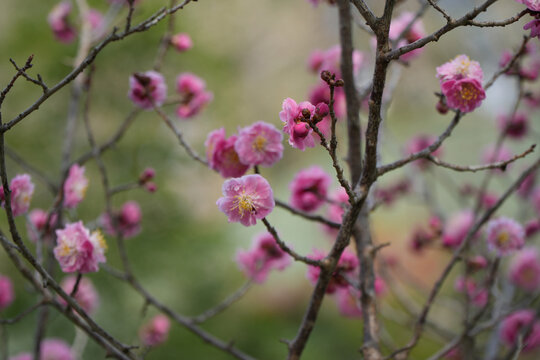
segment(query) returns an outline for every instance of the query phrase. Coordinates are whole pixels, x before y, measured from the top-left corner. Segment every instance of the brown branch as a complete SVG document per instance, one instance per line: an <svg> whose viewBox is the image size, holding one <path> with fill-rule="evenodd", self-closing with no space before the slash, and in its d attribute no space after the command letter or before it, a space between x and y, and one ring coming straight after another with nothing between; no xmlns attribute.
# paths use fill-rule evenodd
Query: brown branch
<svg viewBox="0 0 540 360"><path fill-rule="evenodd" d="M214 307L206 311L199 315L192 318L192 322L196 324L202 323L215 316L222 312L229 307L234 303L242 298L245 293L252 287L253 283L250 279L243 286L233 293L220 303Z"/></svg>
<svg viewBox="0 0 540 360"><path fill-rule="evenodd" d="M446 19L447 23L451 23L454 21L451 16L436 3L436 1L432 0L427 0L428 3L437 11L442 14L442 16Z"/></svg>
<svg viewBox="0 0 540 360"><path fill-rule="evenodd" d="M308 220L318 222L326 225L332 228L339 229L341 224L334 222L323 217L318 215L312 215L294 208L286 203L279 200L275 199L276 206L278 206L287 210L293 214L300 216Z"/></svg>
<svg viewBox="0 0 540 360"><path fill-rule="evenodd" d="M497 71L488 82L484 85L484 89L486 90L491 87L498 77L505 73L513 67L516 62L521 56L525 54L526 50L526 43L530 40L531 36L524 36L521 44L518 50L514 54L507 65Z"/></svg>

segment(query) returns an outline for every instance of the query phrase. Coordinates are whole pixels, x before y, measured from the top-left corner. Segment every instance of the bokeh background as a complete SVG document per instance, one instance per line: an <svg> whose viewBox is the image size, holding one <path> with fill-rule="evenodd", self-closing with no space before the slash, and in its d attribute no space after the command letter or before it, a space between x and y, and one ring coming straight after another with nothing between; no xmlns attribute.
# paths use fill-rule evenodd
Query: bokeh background
<svg viewBox="0 0 540 360"><path fill-rule="evenodd" d="M265 230L261 223L249 228L229 223L214 204L221 194L222 177L190 159L156 114L147 111L138 116L133 127L113 150L103 156L114 186L134 181L146 166L156 169L158 190L154 195L137 189L113 198L117 209L127 200L137 200L143 209L142 233L126 243L136 276L158 299L184 315L195 315L218 303L246 281L233 260L238 248L249 248L252 236ZM281 127L278 113L286 96L302 102L317 79L306 67L307 58L314 49L326 49L338 42L337 9L324 4L315 8L306 0L280 0L268 1L234 0L223 1L199 0L178 13L175 30L190 33L195 47L183 55L170 50L162 68L172 97L176 75L187 70L204 78L215 99L198 117L188 121L174 120L196 150L204 155L204 141L209 131L224 126L229 134L260 119ZM461 28L428 45L425 52L407 67L395 66L390 76L399 68L402 72L384 127L382 162L399 158L408 139L419 132L440 134L452 118L436 113L434 92L439 90L434 68L463 52L481 63L487 78L496 70L502 49L515 49L522 40L524 20L505 28ZM203 328L261 359L284 359L287 347L278 340L293 338L313 288L305 277L306 265L294 264L284 272L273 272L266 284L253 287L245 297L222 314L204 324ZM31 74L41 74L47 84L53 85L68 73L77 48L76 43L67 45L55 41L45 18L57 1L0 0L0 84L5 85L14 73L9 57L21 65L31 53L35 55ZM164 22L150 30L109 46L95 60L90 118L99 143L107 140L134 107L127 97L129 74L151 69L158 45L166 26ZM67 86L7 134L7 144L25 159L51 177L58 180L69 93ZM391 208L381 207L372 218L375 242L392 242L382 253L399 257L399 261L427 287L439 273L447 254L434 249L419 257L411 254L406 243L415 223L426 222L429 213L420 195L410 195ZM514 82L503 78L487 94L487 99L479 110L465 117L444 146L444 159L459 164L478 164L482 149L496 138L495 115L509 111L516 97ZM89 275L100 293L101 305L95 316L97 322L124 342L137 342L137 329L155 313L154 308L143 313L143 300L128 287L102 271ZM305 353L305 359L358 359L362 325L359 320L341 317L332 298L327 298ZM449 214L462 206L453 184L480 183L479 174L456 174L439 168L422 177L409 167L380 179L384 185L406 176L414 180L415 191L429 185L440 208ZM289 200L288 184L298 170L317 164L333 174L327 153L317 148L301 152L286 145L283 160L272 168L261 170L272 186L277 199ZM302 220L277 207L269 217L283 238L302 254L316 248L329 249L331 242L318 224ZM148 359L229 359L227 355L208 346L182 327L173 325L168 342L149 353ZM103 212L104 199L95 162L85 165L91 182L86 198L68 218L91 223ZM35 303L36 298L4 254L0 252L0 272L14 279L17 301L1 315L10 318ZM6 122L34 102L41 89L19 80L4 104L2 116ZM9 328L10 355L31 349L36 313ZM47 337L60 337L70 342L74 337L74 327L53 310L47 330ZM373 57L369 36L356 28L354 45L365 54L366 61L359 84L368 81ZM383 319L389 335L400 345L409 339L411 326L389 315ZM480 19L505 19L523 8L512 1L501 1ZM162 0L141 0L133 18L139 22L169 2ZM444 0L439 3L456 17L480 1ZM36 189L31 207L50 208L52 196L36 179ZM443 344L428 337L415 352L415 358L423 359ZM514 151L522 151L540 138L537 117L529 139L509 144ZM79 121L73 159L89 150L83 127ZM430 9L423 20L428 33L443 25L442 16ZM102 359L105 352L89 340L83 359ZM108 264L121 267L113 241L109 241ZM436 312L452 325L456 320L442 301ZM517 176L517 171L494 181L494 189L501 189ZM418 2L410 0L397 7L396 13L417 9ZM10 177L25 170L11 160L7 163ZM90 6L105 12L109 6L105 0L91 0ZM500 213L514 214L519 203L510 202ZM379 12L382 1L371 1L373 9ZM422 288L411 292L419 301ZM526 161L513 167L516 171L525 167ZM6 232L6 222L2 215L0 226ZM24 234L24 218L17 221ZM380 300L392 306L392 297ZM338 132L343 137L345 128L341 125ZM174 115L174 106L165 110Z"/></svg>

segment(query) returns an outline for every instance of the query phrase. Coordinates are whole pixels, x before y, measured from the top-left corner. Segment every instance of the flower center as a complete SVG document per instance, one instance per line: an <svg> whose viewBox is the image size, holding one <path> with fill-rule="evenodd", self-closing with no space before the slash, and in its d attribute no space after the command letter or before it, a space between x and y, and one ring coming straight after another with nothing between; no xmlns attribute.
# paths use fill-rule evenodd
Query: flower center
<svg viewBox="0 0 540 360"><path fill-rule="evenodd" d="M504 231L503 231L499 234L498 234L496 239L499 246L504 247L508 244L510 240L510 236L508 232Z"/></svg>
<svg viewBox="0 0 540 360"><path fill-rule="evenodd" d="M470 84L463 84L460 94L461 98L466 101L470 101L476 99L478 95L478 94L475 88Z"/></svg>
<svg viewBox="0 0 540 360"><path fill-rule="evenodd" d="M256 211L254 203L253 198L244 192L243 192L239 195L235 196L235 204L234 208L238 208L239 212L240 212L240 216L244 216L244 212L252 212Z"/></svg>
<svg viewBox="0 0 540 360"><path fill-rule="evenodd" d="M255 139L252 146L255 151L263 151L265 148L267 143L267 139L261 135L258 135Z"/></svg>

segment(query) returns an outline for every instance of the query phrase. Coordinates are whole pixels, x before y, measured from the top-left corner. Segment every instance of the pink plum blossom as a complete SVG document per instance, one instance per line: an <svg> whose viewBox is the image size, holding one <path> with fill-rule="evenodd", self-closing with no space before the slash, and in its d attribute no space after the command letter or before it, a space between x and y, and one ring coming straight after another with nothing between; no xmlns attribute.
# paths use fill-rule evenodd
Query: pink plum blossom
<svg viewBox="0 0 540 360"><path fill-rule="evenodd" d="M532 325L531 332L523 341L525 345L525 350L531 350L539 346L540 346L540 321L535 319L535 311L530 309L523 309L514 312L504 318L501 324L500 333L500 340L508 346L513 346L517 344L518 336L523 335L522 333L527 327Z"/></svg>
<svg viewBox="0 0 540 360"><path fill-rule="evenodd" d="M251 125L240 130L236 141L234 145L234 149L238 155L240 162L247 165L254 165L271 166L281 159L283 152L283 148L282 141L283 137L282 133L271 124L266 123L261 120Z"/></svg>
<svg viewBox="0 0 540 360"><path fill-rule="evenodd" d="M32 183L30 175L26 174L22 174L20 175L16 175L11 181L9 187L11 191L11 208L14 216L18 216L23 214L27 212L29 208L31 199L34 191L34 184ZM5 196L3 187L0 187L0 196L1 206L5 208Z"/></svg>
<svg viewBox="0 0 540 360"><path fill-rule="evenodd" d="M538 17L525 24L523 28L525 30L529 30L530 28L530 36L532 37L536 37L540 39L540 17Z"/></svg>
<svg viewBox="0 0 540 360"><path fill-rule="evenodd" d="M476 80L481 83L483 80L483 72L480 65L477 61L470 60L468 56L464 55L458 55L452 60L436 68L438 78L441 83L449 80L472 79Z"/></svg>
<svg viewBox="0 0 540 360"><path fill-rule="evenodd" d="M526 238L533 237L536 233L540 232L540 219L533 219L528 221L525 225L525 234Z"/></svg>
<svg viewBox="0 0 540 360"><path fill-rule="evenodd" d="M341 315L351 318L362 318L362 312L360 300L360 295L361 295L359 291L349 286L350 287L344 288L340 288L335 291L335 297L338 309Z"/></svg>
<svg viewBox="0 0 540 360"><path fill-rule="evenodd" d="M250 250L245 251L243 250L238 251L236 255L236 261L241 270L250 278L260 284L265 282L268 275L272 269L283 270L291 264L291 257L280 248L276 242L272 234L268 233L264 233L254 237Z"/></svg>
<svg viewBox="0 0 540 360"><path fill-rule="evenodd" d="M444 228L442 238L442 242L445 247L455 248L459 247L464 240L467 234L471 228L474 222L474 213L470 210L465 210L458 213L452 215L445 225Z"/></svg>
<svg viewBox="0 0 540 360"><path fill-rule="evenodd" d="M192 48L193 47L193 43L191 37L186 33L179 33L172 36L170 41L176 50L180 52L184 52Z"/></svg>
<svg viewBox="0 0 540 360"><path fill-rule="evenodd" d="M335 292L339 289L343 289L349 287L349 283L343 276L353 276L358 270L359 266L358 259L355 254L347 250L345 250L342 254L334 271L331 279L326 290L326 293L331 294ZM308 265L307 277L310 282L315 285L320 275L320 268L316 266ZM314 260L322 260L326 255L322 251L315 249L308 257Z"/></svg>
<svg viewBox="0 0 540 360"><path fill-rule="evenodd" d="M217 200L218 209L226 214L229 222L239 222L245 226L250 226L255 224L257 219L262 219L272 212L275 205L273 196L273 192L267 180L257 174L243 176L239 178L233 178L225 181L223 185L222 190L224 196Z"/></svg>
<svg viewBox="0 0 540 360"><path fill-rule="evenodd" d="M526 114L521 112L518 112L511 118L505 115L501 115L497 118L498 126L501 132L503 132L508 136L515 139L520 139L527 135L528 132L529 122L528 118Z"/></svg>
<svg viewBox="0 0 540 360"><path fill-rule="evenodd" d="M306 101L298 104L291 98L284 99L282 106L282 110L279 114L279 116L284 125L283 131L289 135L289 143L290 145L303 151L307 147L315 147L315 141L311 134L313 133L313 129L308 125L307 120L302 113L304 109L309 113L309 117L314 114L315 106Z"/></svg>
<svg viewBox="0 0 540 360"><path fill-rule="evenodd" d="M540 287L540 257L537 250L534 248L525 248L516 254L510 265L509 272L510 280L517 286L527 291L532 292L538 290Z"/></svg>
<svg viewBox="0 0 540 360"><path fill-rule="evenodd" d="M98 35L100 35L100 33L103 29L103 27L105 23L103 15L101 12L95 9L90 9L87 14L87 19L90 24L92 30Z"/></svg>
<svg viewBox="0 0 540 360"><path fill-rule="evenodd" d="M310 90L309 95L309 102L312 104L316 104L323 103L330 104L330 89L327 83L321 80ZM345 95L344 91L342 87L334 88L334 110L335 114L338 119L343 117L346 113L346 106ZM324 130L322 134L328 135ZM316 125L320 128L320 122Z"/></svg>
<svg viewBox="0 0 540 360"><path fill-rule="evenodd" d="M241 162L239 155L235 149L235 145L238 138L235 134L226 139L225 128L220 128L209 133L205 142L207 159L210 168L219 172L224 177L239 177L245 174L250 166Z"/></svg>
<svg viewBox="0 0 540 360"><path fill-rule="evenodd" d="M487 225L486 232L488 246L491 250L496 252L500 255L508 255L513 252L522 248L525 242L525 234L523 226L514 220L506 217L501 217L489 221Z"/></svg>
<svg viewBox="0 0 540 360"><path fill-rule="evenodd" d="M1 311L9 306L13 301L15 297L14 294L13 286L11 281L8 277L0 275L0 311Z"/></svg>
<svg viewBox="0 0 540 360"><path fill-rule="evenodd" d="M289 185L291 196L290 202L293 207L308 212L312 212L316 210L325 203L327 195L328 189L332 181L330 176L321 168L317 166L312 166L312 167L299 171Z"/></svg>
<svg viewBox="0 0 540 360"><path fill-rule="evenodd" d="M213 99L213 94L205 89L206 85L205 81L193 74L189 73L183 73L178 76L176 82L176 90L181 96L181 103L177 110L178 117L182 119L187 119L193 117L199 113L203 108L207 104Z"/></svg>
<svg viewBox="0 0 540 360"><path fill-rule="evenodd" d="M98 264L106 261L104 254L106 247L105 241L99 230L92 233L83 225L82 221L74 223L66 224L65 228L56 230L57 240L57 245L54 249L54 254L60 265L63 272L69 273L74 272L85 273L98 271L99 267Z"/></svg>
<svg viewBox="0 0 540 360"><path fill-rule="evenodd" d="M437 140L437 136L427 135L422 134L414 137L407 143L405 152L407 156L421 151L427 148L433 144ZM418 169L423 170L430 166L430 162L425 159L420 159L414 162ZM431 153L434 157L440 157L442 154L442 148L440 147Z"/></svg>
<svg viewBox="0 0 540 360"><path fill-rule="evenodd" d="M99 304L99 297L97 292L95 288L90 279L83 277L80 281L76 292L74 298L83 310L90 315L93 314ZM69 295L71 294L74 288L76 282L77 276L68 276L63 279L60 284L63 290ZM61 304L65 306L67 304L63 298L59 297L58 300Z"/></svg>
<svg viewBox="0 0 540 360"><path fill-rule="evenodd" d="M48 15L48 22L54 34L55 38L59 41L63 43L69 43L74 40L76 35L76 31L74 27L69 23L68 18L71 11L71 3L68 1L62 1L57 4L50 12Z"/></svg>
<svg viewBox="0 0 540 360"><path fill-rule="evenodd" d="M40 360L76 360L76 356L72 351L70 347L64 340L52 338L44 339L41 343L40 354L41 352ZM15 356L9 358L9 360L31 360L34 358L32 353L22 353Z"/></svg>
<svg viewBox="0 0 540 360"><path fill-rule="evenodd" d="M390 40L395 41L414 19L415 15L410 12L405 12L395 19L393 19L390 26L389 35ZM412 25L408 31L404 34L402 39L398 42L397 46L400 47L410 44L426 36L426 33L422 23L420 20L416 20ZM407 61L411 60L419 55L423 52L424 48L418 48L402 55L400 59Z"/></svg>
<svg viewBox="0 0 540 360"><path fill-rule="evenodd" d="M117 224L113 224L108 214L106 213L102 215L101 220L102 225L106 233L112 236L118 236L118 231L124 239L131 238L139 234L141 230L140 224L142 219L142 213L139 204L135 201L128 201L122 205L121 210L117 213L113 213Z"/></svg>
<svg viewBox="0 0 540 360"><path fill-rule="evenodd" d="M341 58L341 45L336 45L324 51L316 50L310 55L308 62L309 69L318 74L325 70L335 74L337 78L341 77L341 70L340 66ZM363 64L364 56L360 51L354 50L352 55L353 69L353 73L357 73Z"/></svg>
<svg viewBox="0 0 540 360"><path fill-rule="evenodd" d="M142 344L148 347L154 347L161 344L167 340L170 328L170 320L164 315L159 314L152 318L149 323L142 326L139 332L139 336Z"/></svg>
<svg viewBox="0 0 540 360"><path fill-rule="evenodd" d="M539 12L540 10L540 1L538 0L516 0L516 1L525 5L531 10L537 12Z"/></svg>
<svg viewBox="0 0 540 360"><path fill-rule="evenodd" d="M165 100L167 95L167 86L163 77L161 74L155 71L149 71L142 73L136 73L130 76L129 81L129 89L128 96L136 105L143 109L152 109L154 104L157 106L161 106Z"/></svg>
<svg viewBox="0 0 540 360"><path fill-rule="evenodd" d="M49 233L49 235L43 233L46 227L47 217L48 219L48 213L42 209L36 208L29 213L29 223L27 223L27 231L30 241L37 242L40 236L44 236L42 240L48 241L52 238ZM52 214L49 224L50 229L54 228L57 218L57 214Z"/></svg>
<svg viewBox="0 0 540 360"><path fill-rule="evenodd" d="M88 180L85 174L85 168L75 164L70 168L68 176L64 184L64 206L71 209L74 208L84 199L88 185Z"/></svg>

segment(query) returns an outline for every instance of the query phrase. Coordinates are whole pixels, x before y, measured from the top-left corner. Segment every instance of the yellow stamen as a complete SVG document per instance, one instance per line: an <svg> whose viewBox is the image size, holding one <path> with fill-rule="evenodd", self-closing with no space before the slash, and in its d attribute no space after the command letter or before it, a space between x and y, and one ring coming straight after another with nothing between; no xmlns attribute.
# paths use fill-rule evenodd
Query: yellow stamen
<svg viewBox="0 0 540 360"><path fill-rule="evenodd" d="M256 211L255 210L255 208L253 198L249 195L244 192L243 192L239 195L235 196L235 200L234 204L233 209L238 209L240 213L240 216L243 216L245 211L250 212Z"/></svg>
<svg viewBox="0 0 540 360"><path fill-rule="evenodd" d="M258 135L255 139L252 146L255 151L260 151L264 150L265 146L266 146L267 140L266 138L260 135Z"/></svg>

